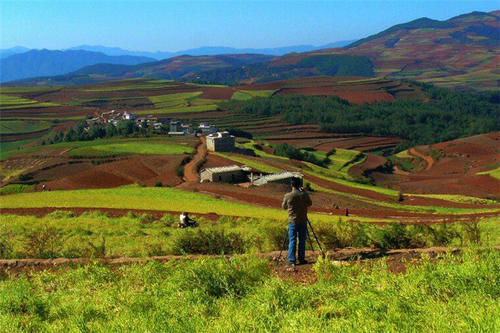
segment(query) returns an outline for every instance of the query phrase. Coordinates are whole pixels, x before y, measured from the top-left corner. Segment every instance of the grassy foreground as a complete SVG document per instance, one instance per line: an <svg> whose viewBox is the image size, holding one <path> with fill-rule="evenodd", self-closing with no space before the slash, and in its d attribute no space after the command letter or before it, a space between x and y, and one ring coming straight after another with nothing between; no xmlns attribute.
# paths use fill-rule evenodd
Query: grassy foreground
<svg viewBox="0 0 500 333"><path fill-rule="evenodd" d="M24 331L37 332L83 331L88 332L251 332L361 332L497 332L499 327L500 295L500 254L495 250L470 250L459 256L445 255L439 260L424 259L417 265L410 265L404 274L391 274L383 260L372 264L339 266L327 260L319 260L313 267L317 282L306 286L278 278L271 273L267 262L250 256L228 260L222 258L174 261L163 264L156 262L111 268L95 264L54 272L33 273L30 277L3 275L0 281L0 332Z"/></svg>
<svg viewBox="0 0 500 333"><path fill-rule="evenodd" d="M213 222L199 217L200 228L187 230L177 228L178 217L166 214L161 218L154 218L147 214L137 216L131 213L119 218L109 217L100 212L87 212L77 217L72 212L56 211L44 217L8 215L2 215L0 222L0 259L79 257L145 257L162 255L203 254L225 254L279 251L282 246L287 223L283 220L231 218L225 217ZM402 225L397 223L381 226L368 223L348 223L343 217L334 222L314 221L314 228L323 246L329 249L351 247L371 247L385 249L400 249L436 246L460 246L465 244L500 245L500 231L497 227L497 222L492 218L486 218L477 224L466 224L456 223L444 225Z"/></svg>

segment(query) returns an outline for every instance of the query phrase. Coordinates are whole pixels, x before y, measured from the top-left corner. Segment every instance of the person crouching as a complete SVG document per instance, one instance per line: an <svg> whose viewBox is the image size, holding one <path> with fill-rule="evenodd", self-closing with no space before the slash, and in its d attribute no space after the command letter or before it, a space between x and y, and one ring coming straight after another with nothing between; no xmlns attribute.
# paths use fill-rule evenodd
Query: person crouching
<svg viewBox="0 0 500 333"><path fill-rule="evenodd" d="M186 212L184 212L180 214L180 221L178 225L179 228L195 227L197 226L197 222L189 217L188 213Z"/></svg>

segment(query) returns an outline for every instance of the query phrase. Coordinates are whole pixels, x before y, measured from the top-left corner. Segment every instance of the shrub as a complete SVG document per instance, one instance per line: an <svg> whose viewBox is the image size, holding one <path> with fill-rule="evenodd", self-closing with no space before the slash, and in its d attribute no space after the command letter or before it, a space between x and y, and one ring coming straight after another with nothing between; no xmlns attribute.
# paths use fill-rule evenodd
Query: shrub
<svg viewBox="0 0 500 333"><path fill-rule="evenodd" d="M36 258L53 258L58 256L64 242L62 238L62 232L58 229L50 226L46 226L41 229L33 231L26 236L26 240L24 246L26 254L31 257Z"/></svg>
<svg viewBox="0 0 500 333"><path fill-rule="evenodd" d="M208 228L205 230L201 229L193 230L183 230L179 237L174 240L174 252L178 254L224 254L243 253L245 250L245 242L243 238L239 233L231 232L224 232L224 230L219 230L215 228Z"/></svg>
<svg viewBox="0 0 500 333"><path fill-rule="evenodd" d="M33 176L29 174L22 174L18 176L18 180L21 181L28 181L33 179Z"/></svg>
<svg viewBox="0 0 500 333"><path fill-rule="evenodd" d="M161 181L157 181L154 186L157 187L163 187L163 183Z"/></svg>

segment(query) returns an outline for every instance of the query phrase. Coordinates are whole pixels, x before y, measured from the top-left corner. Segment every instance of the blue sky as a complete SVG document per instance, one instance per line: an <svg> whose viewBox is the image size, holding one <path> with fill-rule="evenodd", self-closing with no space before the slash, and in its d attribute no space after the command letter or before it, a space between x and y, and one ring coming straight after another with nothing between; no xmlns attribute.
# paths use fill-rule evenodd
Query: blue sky
<svg viewBox="0 0 500 333"><path fill-rule="evenodd" d="M304 44L319 45L341 40L358 39L385 29L395 24L402 23L424 16L441 20L472 11L490 11L499 9L499 1L461 0L402 0L296 1L258 0L206 1L92 0L0 0L0 49L20 45L32 48L60 49L84 44L120 47L133 50L156 51L174 51L203 46L221 46L262 48Z"/></svg>

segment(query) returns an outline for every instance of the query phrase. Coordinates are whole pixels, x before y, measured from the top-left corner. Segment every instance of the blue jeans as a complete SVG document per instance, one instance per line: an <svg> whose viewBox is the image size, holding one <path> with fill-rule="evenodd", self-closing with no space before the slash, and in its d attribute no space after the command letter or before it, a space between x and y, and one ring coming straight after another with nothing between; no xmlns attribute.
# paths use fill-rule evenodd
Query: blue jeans
<svg viewBox="0 0 500 333"><path fill-rule="evenodd" d="M288 229L289 237L288 259L290 263L295 263L296 259L295 251L296 253L297 235L298 235L299 242L298 251L298 260L301 261L305 259L306 238L307 234L307 224L299 224L289 223Z"/></svg>

